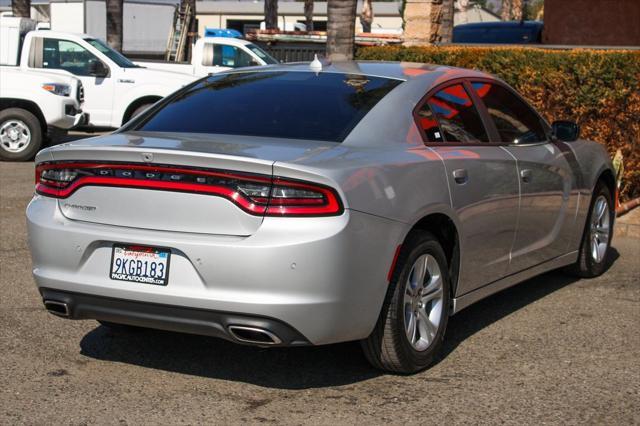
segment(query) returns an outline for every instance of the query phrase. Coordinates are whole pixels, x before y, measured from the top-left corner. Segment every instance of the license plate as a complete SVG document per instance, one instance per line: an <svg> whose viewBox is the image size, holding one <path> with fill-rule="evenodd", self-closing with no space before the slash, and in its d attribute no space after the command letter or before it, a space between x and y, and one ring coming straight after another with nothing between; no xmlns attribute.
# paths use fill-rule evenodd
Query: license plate
<svg viewBox="0 0 640 426"><path fill-rule="evenodd" d="M115 244L112 249L110 276L111 280L117 280L159 285L167 286L170 262L170 251L166 249L144 246Z"/></svg>

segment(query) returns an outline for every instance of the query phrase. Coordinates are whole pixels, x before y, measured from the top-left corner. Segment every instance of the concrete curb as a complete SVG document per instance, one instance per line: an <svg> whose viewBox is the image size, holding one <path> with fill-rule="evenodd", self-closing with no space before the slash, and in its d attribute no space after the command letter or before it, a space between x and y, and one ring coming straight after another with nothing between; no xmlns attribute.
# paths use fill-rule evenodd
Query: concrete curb
<svg viewBox="0 0 640 426"><path fill-rule="evenodd" d="M638 209L638 198L622 206L625 209L619 209L618 216L615 226L614 236L640 239L640 209Z"/></svg>

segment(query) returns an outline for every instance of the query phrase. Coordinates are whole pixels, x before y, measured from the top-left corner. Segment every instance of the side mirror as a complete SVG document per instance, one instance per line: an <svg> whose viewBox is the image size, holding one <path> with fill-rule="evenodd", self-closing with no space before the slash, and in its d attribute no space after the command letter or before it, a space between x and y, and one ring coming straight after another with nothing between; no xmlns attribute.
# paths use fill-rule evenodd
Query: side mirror
<svg viewBox="0 0 640 426"><path fill-rule="evenodd" d="M570 121L555 121L552 125L552 133L554 137L562 141L567 142L572 142L577 140L580 136L580 126L574 122Z"/></svg>
<svg viewBox="0 0 640 426"><path fill-rule="evenodd" d="M89 70L88 68L89 75L101 78L107 77L109 74L109 70L104 64L104 63L98 60L94 60L89 63Z"/></svg>

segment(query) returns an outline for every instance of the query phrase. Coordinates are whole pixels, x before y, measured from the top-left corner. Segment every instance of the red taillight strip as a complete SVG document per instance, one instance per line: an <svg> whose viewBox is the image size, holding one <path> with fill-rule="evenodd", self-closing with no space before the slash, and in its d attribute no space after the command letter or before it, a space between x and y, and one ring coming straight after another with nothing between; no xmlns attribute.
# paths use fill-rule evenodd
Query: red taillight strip
<svg viewBox="0 0 640 426"><path fill-rule="evenodd" d="M96 163L80 161L68 161L70 162L41 163L36 166L36 193L57 198L66 198L83 186L103 186L148 189L204 194L223 197L234 203L250 214L276 216L317 216L338 215L343 212L343 207L336 192L332 189L318 184L311 184L277 177L273 179L269 176L231 172L185 168L170 166L132 164L128 163ZM267 183L271 186L278 186L303 189L323 194L323 198L300 198L254 197L253 200L239 192L221 185L161 180L149 180L108 176L79 176L65 188L54 182L41 182L42 171L49 169L115 169L131 171L147 171L182 174L193 176L219 177L247 182Z"/></svg>
<svg viewBox="0 0 640 426"><path fill-rule="evenodd" d="M166 181L147 181L134 179L92 176L84 176L79 178L66 188L62 189L50 188L42 184L36 185L36 191L40 194L60 198L67 198L80 187L89 186L123 187L128 188L161 190L205 194L219 196L228 199L238 205L246 211L253 214L262 214L266 211L266 206L257 205L246 198L241 194L228 188L220 186L190 183Z"/></svg>

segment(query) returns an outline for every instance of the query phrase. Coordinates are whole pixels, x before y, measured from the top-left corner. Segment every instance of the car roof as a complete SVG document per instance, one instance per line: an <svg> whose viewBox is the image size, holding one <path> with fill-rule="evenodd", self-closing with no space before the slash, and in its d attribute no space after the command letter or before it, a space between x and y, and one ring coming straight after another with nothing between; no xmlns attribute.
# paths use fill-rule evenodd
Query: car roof
<svg viewBox="0 0 640 426"><path fill-rule="evenodd" d="M330 62L322 59L322 68L320 72L324 72L361 75L399 80L408 82L413 81L420 81L422 86L426 87L457 78L496 78L489 74L479 71L440 65L408 62L362 61L342 61ZM304 72L316 72L310 66L310 62L297 62L239 69L231 72L272 72L277 71Z"/></svg>

